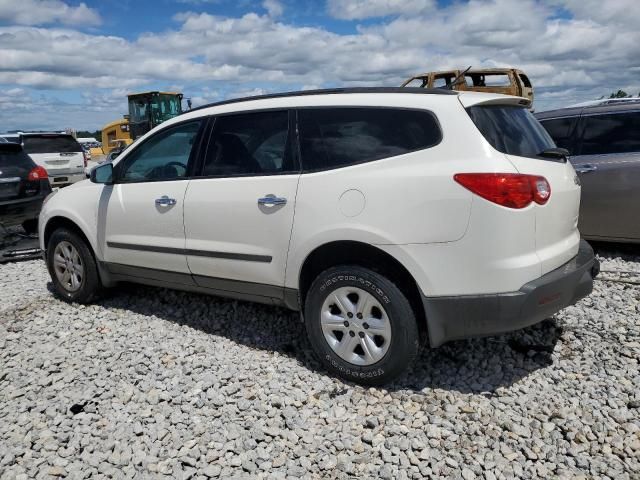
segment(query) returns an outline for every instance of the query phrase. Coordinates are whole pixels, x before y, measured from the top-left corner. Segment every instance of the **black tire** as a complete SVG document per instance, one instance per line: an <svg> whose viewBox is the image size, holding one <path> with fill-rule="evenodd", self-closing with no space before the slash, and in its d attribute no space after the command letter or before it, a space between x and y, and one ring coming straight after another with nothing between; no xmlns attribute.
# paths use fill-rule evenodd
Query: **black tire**
<svg viewBox="0 0 640 480"><path fill-rule="evenodd" d="M52 233L47 245L47 265L52 281L56 295L68 302L75 302L83 304L90 303L99 297L103 290L97 269L96 263L91 250L84 239L74 231L64 228L59 228ZM70 292L60 281L55 273L54 264L54 253L57 245L64 241L71 244L77 251L80 257L84 271L79 289Z"/></svg>
<svg viewBox="0 0 640 480"><path fill-rule="evenodd" d="M304 308L306 329L309 340L314 350L324 365L330 372L347 380L366 385L381 385L393 380L410 367L420 350L420 335L415 314L407 298L390 280L375 272L359 266L346 265L331 268L318 275L307 293ZM321 324L321 313L324 302L331 293L342 287L356 287L372 295L385 310L391 327L391 338L387 351L381 359L370 365L358 365L346 361L335 352L325 338Z"/></svg>
<svg viewBox="0 0 640 480"><path fill-rule="evenodd" d="M25 232L30 235L36 234L38 230L38 219L36 218L37 219L32 219L26 220L22 223L22 227Z"/></svg>

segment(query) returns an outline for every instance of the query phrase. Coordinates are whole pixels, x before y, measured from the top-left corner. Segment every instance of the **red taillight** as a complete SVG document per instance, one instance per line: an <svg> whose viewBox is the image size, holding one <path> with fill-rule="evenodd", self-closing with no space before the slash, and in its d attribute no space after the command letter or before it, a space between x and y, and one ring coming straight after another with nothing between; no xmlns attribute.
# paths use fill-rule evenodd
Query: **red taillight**
<svg viewBox="0 0 640 480"><path fill-rule="evenodd" d="M48 174L45 168L41 166L36 166L28 173L28 177L27 177L29 181L37 181L42 179L46 179L48 178Z"/></svg>
<svg viewBox="0 0 640 480"><path fill-rule="evenodd" d="M549 200L551 193L551 189L550 185L547 180L543 177L539 176L534 176L533 179L532 187L534 194L534 202L543 205Z"/></svg>
<svg viewBox="0 0 640 480"><path fill-rule="evenodd" d="M543 205L550 199L551 189L547 180L541 176L506 173L465 173L454 175L454 180L472 192L492 202L506 207L518 209L524 208L533 202Z"/></svg>

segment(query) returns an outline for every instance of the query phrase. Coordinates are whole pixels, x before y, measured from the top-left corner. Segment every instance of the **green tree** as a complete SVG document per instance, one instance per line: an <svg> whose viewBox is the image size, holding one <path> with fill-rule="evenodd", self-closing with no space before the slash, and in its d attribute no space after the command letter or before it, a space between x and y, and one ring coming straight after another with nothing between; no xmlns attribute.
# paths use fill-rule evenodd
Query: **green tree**
<svg viewBox="0 0 640 480"><path fill-rule="evenodd" d="M619 89L617 92L613 92L607 97L604 96L600 97L600 100L607 98L613 99L618 98L631 98L634 96L630 94L629 94L623 90ZM638 97L640 97L640 93L639 92Z"/></svg>
<svg viewBox="0 0 640 480"><path fill-rule="evenodd" d="M100 130L94 131L80 131L80 130L76 132L76 136L80 138L92 137L95 138L99 141L101 140L101 132Z"/></svg>
<svg viewBox="0 0 640 480"><path fill-rule="evenodd" d="M617 92L613 93L610 94L609 98L623 98L632 97L624 91L619 89Z"/></svg>

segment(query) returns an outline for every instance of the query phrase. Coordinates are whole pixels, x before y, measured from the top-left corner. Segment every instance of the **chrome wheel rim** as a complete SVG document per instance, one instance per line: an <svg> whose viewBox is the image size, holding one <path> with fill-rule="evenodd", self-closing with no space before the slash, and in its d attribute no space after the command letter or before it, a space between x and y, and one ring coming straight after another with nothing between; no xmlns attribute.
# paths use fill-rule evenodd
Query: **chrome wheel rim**
<svg viewBox="0 0 640 480"><path fill-rule="evenodd" d="M324 337L331 348L340 358L351 364L365 366L374 364L381 360L388 350L391 339L391 327L388 315L378 300L371 293L356 287L342 287L330 292L323 304L321 312L321 325Z"/></svg>
<svg viewBox="0 0 640 480"><path fill-rule="evenodd" d="M82 261L78 251L70 242L62 241L55 247L54 254L54 268L57 279L62 285L64 289L70 292L76 291L81 287L84 274L84 269Z"/></svg>

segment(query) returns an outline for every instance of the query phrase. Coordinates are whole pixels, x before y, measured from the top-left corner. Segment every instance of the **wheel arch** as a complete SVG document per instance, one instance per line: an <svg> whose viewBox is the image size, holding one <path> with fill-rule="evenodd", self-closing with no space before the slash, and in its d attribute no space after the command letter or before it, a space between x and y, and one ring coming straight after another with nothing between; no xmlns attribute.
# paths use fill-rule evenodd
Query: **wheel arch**
<svg viewBox="0 0 640 480"><path fill-rule="evenodd" d="M339 265L357 265L374 271L386 277L396 285L407 297L416 316L422 339L428 335L428 328L421 294L417 283L407 268L398 260L390 254L373 245L364 242L349 240L343 240L326 243L317 247L309 253L302 263L298 277L298 292L300 305L303 311L307 293L315 278L323 271L331 267Z"/></svg>
<svg viewBox="0 0 640 480"><path fill-rule="evenodd" d="M95 258L95 250L87 235L77 223L67 217L58 215L48 219L43 232L43 243L45 251L46 251L48 243L54 231L59 228L66 228L80 235L90 248Z"/></svg>
<svg viewBox="0 0 640 480"><path fill-rule="evenodd" d="M90 251L95 261L99 276L101 281L104 286L111 286L115 283L110 278L109 274L103 267L96 253L95 245L90 241L89 237L81 226L73 220L68 217L60 215L57 215L47 219L43 233L43 241L42 243L44 252L46 253L51 236L58 228L65 228L79 235L84 240Z"/></svg>

